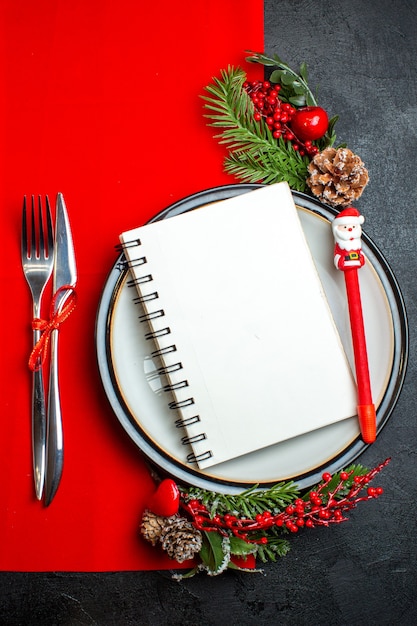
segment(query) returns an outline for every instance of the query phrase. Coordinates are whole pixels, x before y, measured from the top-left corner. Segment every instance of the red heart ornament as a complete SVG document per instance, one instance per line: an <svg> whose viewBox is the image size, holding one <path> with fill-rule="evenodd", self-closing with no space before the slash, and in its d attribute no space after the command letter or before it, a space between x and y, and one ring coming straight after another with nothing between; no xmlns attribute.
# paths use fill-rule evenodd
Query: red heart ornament
<svg viewBox="0 0 417 626"><path fill-rule="evenodd" d="M174 480L168 478L163 480L159 485L157 489L150 499L149 503L147 508L157 515L167 517L174 515L178 512L179 507L180 493L177 485Z"/></svg>

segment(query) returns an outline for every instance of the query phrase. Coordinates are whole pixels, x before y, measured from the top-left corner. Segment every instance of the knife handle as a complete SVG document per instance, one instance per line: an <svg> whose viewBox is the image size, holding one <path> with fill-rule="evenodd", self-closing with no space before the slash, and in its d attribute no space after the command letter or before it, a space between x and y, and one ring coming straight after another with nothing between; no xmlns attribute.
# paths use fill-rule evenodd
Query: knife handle
<svg viewBox="0 0 417 626"><path fill-rule="evenodd" d="M45 500L45 505L49 506L57 491L62 475L64 455L63 444L63 433L58 371L58 345L59 331L56 329L51 332L51 357L49 387L46 450Z"/></svg>

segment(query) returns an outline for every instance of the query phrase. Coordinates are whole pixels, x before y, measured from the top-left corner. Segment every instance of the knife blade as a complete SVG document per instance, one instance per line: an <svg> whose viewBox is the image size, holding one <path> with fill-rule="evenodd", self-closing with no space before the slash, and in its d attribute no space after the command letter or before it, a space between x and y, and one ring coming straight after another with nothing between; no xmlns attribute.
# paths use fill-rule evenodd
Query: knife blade
<svg viewBox="0 0 417 626"><path fill-rule="evenodd" d="M59 383L58 339L60 329L56 328L51 332L51 358L48 403L46 452L45 497L45 505L49 506L53 499L59 486L63 470L64 452L63 429ZM54 314L59 314L70 296L77 281L76 261L70 224L64 198L62 193L57 193L56 208L54 255L53 288L55 296Z"/></svg>

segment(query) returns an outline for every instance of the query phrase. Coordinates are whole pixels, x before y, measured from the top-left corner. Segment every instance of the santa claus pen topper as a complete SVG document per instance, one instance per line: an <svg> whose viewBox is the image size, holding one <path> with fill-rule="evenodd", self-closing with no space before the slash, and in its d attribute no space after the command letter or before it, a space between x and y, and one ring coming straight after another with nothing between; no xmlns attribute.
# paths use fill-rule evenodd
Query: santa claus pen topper
<svg viewBox="0 0 417 626"><path fill-rule="evenodd" d="M361 237L364 218L355 208L349 207L340 212L332 222L332 229L335 240L334 261L336 268L344 272L353 346L358 398L358 404L357 408L360 428L362 437L365 443L373 443L376 438L376 411L372 400L367 351L358 274L358 269L364 265L365 259L361 249Z"/></svg>

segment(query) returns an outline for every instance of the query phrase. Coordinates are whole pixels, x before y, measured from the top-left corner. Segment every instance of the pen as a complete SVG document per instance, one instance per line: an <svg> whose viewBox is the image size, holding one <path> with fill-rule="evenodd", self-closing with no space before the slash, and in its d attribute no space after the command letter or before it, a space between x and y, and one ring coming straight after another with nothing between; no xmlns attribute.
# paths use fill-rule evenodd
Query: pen
<svg viewBox="0 0 417 626"><path fill-rule="evenodd" d="M373 443L376 438L376 413L372 398L364 324L363 317L358 271L365 263L365 259L361 249L361 237L364 218L355 208L349 207L340 212L332 222L332 229L335 240L334 261L336 268L344 272L354 355L358 400L357 411L362 438L365 443Z"/></svg>

